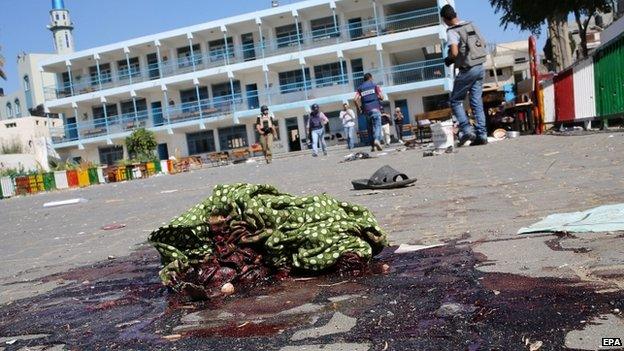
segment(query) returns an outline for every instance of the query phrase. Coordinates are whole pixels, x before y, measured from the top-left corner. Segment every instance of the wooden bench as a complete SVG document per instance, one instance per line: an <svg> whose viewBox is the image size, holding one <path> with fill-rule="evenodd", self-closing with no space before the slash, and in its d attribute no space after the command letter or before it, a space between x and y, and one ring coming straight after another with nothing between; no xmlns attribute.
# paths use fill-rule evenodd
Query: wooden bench
<svg viewBox="0 0 624 351"><path fill-rule="evenodd" d="M446 109L438 110L415 115L416 127L418 132L418 136L422 144L424 140L424 133L427 131L431 132L431 123L435 121L442 121L447 120L452 118L452 111L450 107Z"/></svg>

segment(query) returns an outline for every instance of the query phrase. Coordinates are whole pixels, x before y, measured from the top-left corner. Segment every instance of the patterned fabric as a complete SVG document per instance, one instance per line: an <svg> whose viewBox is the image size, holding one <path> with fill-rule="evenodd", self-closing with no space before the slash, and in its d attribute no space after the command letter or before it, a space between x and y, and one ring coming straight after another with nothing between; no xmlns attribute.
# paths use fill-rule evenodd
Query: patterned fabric
<svg viewBox="0 0 624 351"><path fill-rule="evenodd" d="M264 263L272 268L285 268L307 273L322 271L332 267L344 253L355 254L367 261L387 245L386 236L369 210L361 206L339 201L325 194L305 197L297 197L282 193L270 185L235 184L216 186L211 196L151 234L149 240L160 253L164 267L159 274L165 285L175 285L178 281L177 276L191 267L208 261L220 250L215 243L215 237L221 238L220 233L226 232L237 247L252 247L261 252Z"/></svg>

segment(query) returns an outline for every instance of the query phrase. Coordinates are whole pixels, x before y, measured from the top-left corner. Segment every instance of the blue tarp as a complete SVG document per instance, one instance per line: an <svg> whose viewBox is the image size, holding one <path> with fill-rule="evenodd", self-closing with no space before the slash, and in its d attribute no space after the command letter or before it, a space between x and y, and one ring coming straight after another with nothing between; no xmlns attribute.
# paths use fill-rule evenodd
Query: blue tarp
<svg viewBox="0 0 624 351"><path fill-rule="evenodd" d="M565 232L576 233L601 232L624 231L624 204L616 204L610 205L602 206L582 212L566 213L550 215L543 220L528 227L520 229L518 234L524 234L546 232Z"/></svg>

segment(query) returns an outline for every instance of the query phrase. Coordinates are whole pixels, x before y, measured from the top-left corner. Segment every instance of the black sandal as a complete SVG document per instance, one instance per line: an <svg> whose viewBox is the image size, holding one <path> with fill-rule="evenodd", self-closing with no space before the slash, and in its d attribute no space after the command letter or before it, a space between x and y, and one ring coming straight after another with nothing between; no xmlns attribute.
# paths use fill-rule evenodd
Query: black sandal
<svg viewBox="0 0 624 351"><path fill-rule="evenodd" d="M391 167L387 165L378 170L368 179L353 180L352 184L355 190L370 190L403 188L411 185L417 181L417 179L411 179L403 173L400 173Z"/></svg>

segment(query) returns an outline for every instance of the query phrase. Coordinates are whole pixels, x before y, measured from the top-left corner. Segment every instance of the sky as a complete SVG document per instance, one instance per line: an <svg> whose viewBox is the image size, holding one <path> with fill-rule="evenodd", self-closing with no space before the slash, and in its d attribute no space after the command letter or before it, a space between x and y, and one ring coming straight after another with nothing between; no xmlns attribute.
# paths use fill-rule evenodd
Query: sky
<svg viewBox="0 0 624 351"><path fill-rule="evenodd" d="M270 7L271 0L229 0L225 1L213 0L109 0L105 1L87 0L65 0L65 5L69 9L75 26L74 35L77 50L80 50L107 44L230 16L251 12ZM20 52L35 53L50 53L54 51L51 32L45 28L49 21L50 0L0 0L2 7L0 14L0 40L1 52L6 60L5 70L8 76L8 81L0 81L0 86L9 94L18 88L16 57ZM455 0L460 18L473 21L479 26L489 42L502 42L528 39L529 33L519 31L515 28L504 30L499 25L499 17L490 6L488 0ZM297 1L281 0L281 5Z"/></svg>

